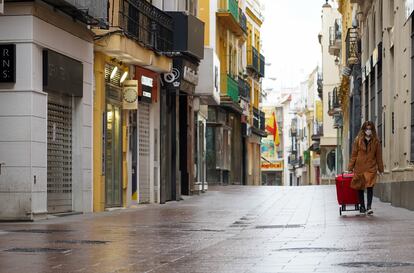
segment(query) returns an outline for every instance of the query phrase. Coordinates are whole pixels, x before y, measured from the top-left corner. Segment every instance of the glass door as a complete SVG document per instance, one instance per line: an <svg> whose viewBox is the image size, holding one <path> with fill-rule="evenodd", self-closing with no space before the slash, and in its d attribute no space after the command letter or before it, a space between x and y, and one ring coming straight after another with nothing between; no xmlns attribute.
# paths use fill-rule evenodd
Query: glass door
<svg viewBox="0 0 414 273"><path fill-rule="evenodd" d="M106 194L105 203L106 207L114 207L121 206L122 202L122 148L121 136L122 136L121 112L118 106L111 104L107 104L106 129L105 138L106 136L105 151L106 155L105 168L105 196Z"/></svg>

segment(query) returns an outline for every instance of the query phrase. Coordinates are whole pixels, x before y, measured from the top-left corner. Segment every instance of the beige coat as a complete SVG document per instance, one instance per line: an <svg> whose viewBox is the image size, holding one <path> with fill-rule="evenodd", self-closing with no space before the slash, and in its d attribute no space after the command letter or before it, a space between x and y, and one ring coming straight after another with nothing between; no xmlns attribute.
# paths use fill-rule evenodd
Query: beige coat
<svg viewBox="0 0 414 273"><path fill-rule="evenodd" d="M366 182L366 187L373 187L376 182L377 172L378 170L381 174L384 170L383 162L382 158L381 143L377 140L371 140L367 146L364 142L364 138L357 137L357 138L354 142L352 149L352 155L349 163L348 170L353 171L356 175L363 174L365 178Z"/></svg>

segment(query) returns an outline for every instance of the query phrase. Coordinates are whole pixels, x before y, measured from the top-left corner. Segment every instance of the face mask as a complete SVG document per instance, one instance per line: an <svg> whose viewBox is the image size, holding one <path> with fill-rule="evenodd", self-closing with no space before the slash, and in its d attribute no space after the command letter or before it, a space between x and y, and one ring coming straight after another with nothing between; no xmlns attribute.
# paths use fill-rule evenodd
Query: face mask
<svg viewBox="0 0 414 273"><path fill-rule="evenodd" d="M365 133L367 136L371 136L372 134L372 130L367 129L366 131L365 129Z"/></svg>

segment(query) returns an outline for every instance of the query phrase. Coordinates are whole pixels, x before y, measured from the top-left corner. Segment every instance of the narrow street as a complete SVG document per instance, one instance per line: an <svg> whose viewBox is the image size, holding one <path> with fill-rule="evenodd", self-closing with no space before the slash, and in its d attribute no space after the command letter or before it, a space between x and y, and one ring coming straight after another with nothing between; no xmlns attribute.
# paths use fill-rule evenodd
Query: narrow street
<svg viewBox="0 0 414 273"><path fill-rule="evenodd" d="M169 272L352 272L414 272L414 212L391 206L374 198L375 216L364 216L350 211L344 217L339 216L335 188L331 186L287 187L246 187L229 186L213 188L203 195L188 198L180 202L172 202L165 205L142 205L134 209L127 209L101 213L60 217L34 222L0 223L0 273L21 272Z"/></svg>

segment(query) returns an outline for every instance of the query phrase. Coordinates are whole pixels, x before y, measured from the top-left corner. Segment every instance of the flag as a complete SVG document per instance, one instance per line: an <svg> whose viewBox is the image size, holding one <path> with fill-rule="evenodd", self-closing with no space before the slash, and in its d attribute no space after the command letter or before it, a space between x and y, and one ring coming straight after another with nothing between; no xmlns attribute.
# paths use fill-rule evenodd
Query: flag
<svg viewBox="0 0 414 273"><path fill-rule="evenodd" d="M273 135L273 141L275 146L279 146L280 144L279 134L278 129L277 122L275 114L275 112L273 112L271 118L270 118L267 120L266 129L269 134Z"/></svg>

